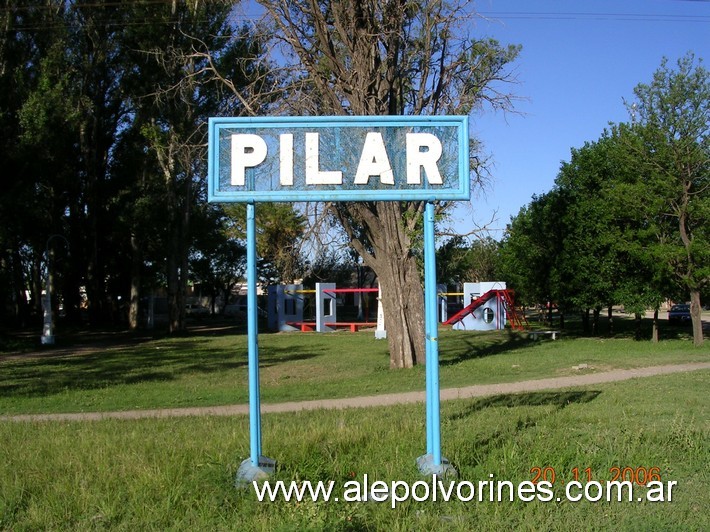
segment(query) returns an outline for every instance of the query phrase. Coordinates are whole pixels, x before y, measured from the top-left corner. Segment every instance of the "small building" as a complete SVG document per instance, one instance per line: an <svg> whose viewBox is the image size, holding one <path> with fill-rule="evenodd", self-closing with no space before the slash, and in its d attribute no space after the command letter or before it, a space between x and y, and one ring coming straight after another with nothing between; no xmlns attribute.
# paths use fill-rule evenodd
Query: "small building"
<svg viewBox="0 0 710 532"><path fill-rule="evenodd" d="M503 294L506 290L506 282L478 282L474 283L464 283L463 292L463 302L464 310L449 320L455 330L495 330L504 329L506 324L506 304Z"/></svg>

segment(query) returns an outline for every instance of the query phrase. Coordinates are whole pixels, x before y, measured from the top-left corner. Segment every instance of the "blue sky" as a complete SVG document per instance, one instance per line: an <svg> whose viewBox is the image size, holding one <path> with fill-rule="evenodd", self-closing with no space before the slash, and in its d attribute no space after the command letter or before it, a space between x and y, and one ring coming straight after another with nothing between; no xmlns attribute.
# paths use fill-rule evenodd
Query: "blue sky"
<svg viewBox="0 0 710 532"><path fill-rule="evenodd" d="M487 19L478 21L475 36L492 36L504 44L521 44L523 49L514 66L518 84L509 88L518 96L526 99L515 106L520 115L488 112L471 116L472 132L483 141L494 162L492 170L493 180L485 195L472 197L471 206L460 205L455 214L454 229L464 232L489 222L496 212L496 220L489 225L493 238L500 238L507 223L532 196L550 190L562 162L569 159L570 149L598 139L609 122L622 122L629 118L622 99L633 100L633 89L638 83L650 81L665 55L673 63L689 51L704 59L706 69L710 66L710 1L698 0L567 0L480 0L474 5Z"/></svg>

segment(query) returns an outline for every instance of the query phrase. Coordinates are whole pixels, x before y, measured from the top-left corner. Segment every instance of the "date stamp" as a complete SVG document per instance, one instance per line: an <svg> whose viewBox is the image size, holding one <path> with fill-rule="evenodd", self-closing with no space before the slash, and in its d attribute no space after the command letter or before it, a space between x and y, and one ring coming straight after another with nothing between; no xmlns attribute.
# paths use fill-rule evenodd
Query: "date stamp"
<svg viewBox="0 0 710 532"><path fill-rule="evenodd" d="M582 469L578 467L572 468L563 475L559 475L555 468L550 466L536 467L531 468L529 472L532 476L531 481L536 484L542 481L554 485L556 481L565 482L591 482L596 480L596 476L590 467ZM629 482L641 486L645 486L650 482L662 482L660 467L629 467L611 466L607 473L608 478L601 480L607 480L613 482Z"/></svg>

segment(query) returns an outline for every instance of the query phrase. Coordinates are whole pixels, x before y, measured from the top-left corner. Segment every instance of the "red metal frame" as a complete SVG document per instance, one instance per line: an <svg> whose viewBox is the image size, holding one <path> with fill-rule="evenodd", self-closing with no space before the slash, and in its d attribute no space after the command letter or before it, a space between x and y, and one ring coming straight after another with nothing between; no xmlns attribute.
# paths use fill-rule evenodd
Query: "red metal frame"
<svg viewBox="0 0 710 532"><path fill-rule="evenodd" d="M516 310L514 299L514 291L505 289L494 289L486 292L474 300L467 306L443 323L446 325L453 325L474 311L489 300L495 296L505 309L507 317L512 329L517 330L527 330L529 326L523 312Z"/></svg>

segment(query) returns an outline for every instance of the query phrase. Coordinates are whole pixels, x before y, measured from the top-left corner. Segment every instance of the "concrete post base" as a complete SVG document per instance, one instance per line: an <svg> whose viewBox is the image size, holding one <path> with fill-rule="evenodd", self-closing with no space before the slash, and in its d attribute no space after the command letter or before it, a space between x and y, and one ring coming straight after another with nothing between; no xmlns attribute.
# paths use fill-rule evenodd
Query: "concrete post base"
<svg viewBox="0 0 710 532"><path fill-rule="evenodd" d="M276 463L275 460L259 455L258 466L252 464L251 458L242 461L236 475L235 484L238 487L245 487L250 486L253 481L260 481L268 479L274 472Z"/></svg>

